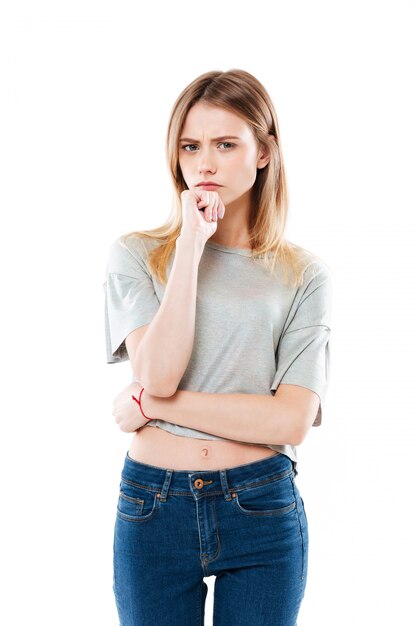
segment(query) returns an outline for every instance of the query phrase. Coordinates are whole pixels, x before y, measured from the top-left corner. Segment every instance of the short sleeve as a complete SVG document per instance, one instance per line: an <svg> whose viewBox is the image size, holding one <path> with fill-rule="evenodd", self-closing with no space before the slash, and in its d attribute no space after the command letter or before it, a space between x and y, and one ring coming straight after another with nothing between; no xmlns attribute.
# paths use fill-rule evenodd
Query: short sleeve
<svg viewBox="0 0 417 626"><path fill-rule="evenodd" d="M149 324L158 310L160 304L154 288L153 282L145 261L145 248L138 243L123 243L120 237L110 247L106 271L106 279L103 285L104 293L104 314L106 357L106 363L115 363L125 361L129 359L125 343L125 339L129 333L139 327Z"/></svg>
<svg viewBox="0 0 417 626"><path fill-rule="evenodd" d="M291 309L277 348L277 369L271 387L271 394L282 383L303 386L317 393L320 398L320 404L313 426L320 426L322 416L322 405L328 388L330 369L330 345L332 293L332 279L330 271L322 260L311 262L304 271L304 283L299 289Z"/></svg>

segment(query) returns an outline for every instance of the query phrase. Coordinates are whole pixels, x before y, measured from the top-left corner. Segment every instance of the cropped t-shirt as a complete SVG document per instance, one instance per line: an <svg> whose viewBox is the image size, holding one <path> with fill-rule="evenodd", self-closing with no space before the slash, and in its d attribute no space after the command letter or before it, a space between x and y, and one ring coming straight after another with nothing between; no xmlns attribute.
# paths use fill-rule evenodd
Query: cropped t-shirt
<svg viewBox="0 0 417 626"><path fill-rule="evenodd" d="M308 253L304 269L304 281L301 287L288 287L283 284L280 265L275 275L253 258L251 250L227 247L207 240L201 257L198 272L194 345L189 362L177 390L215 393L274 394L281 383L299 385L318 393L320 404L313 426L321 425L322 407L328 387L330 358L330 326L332 283L330 270L322 260ZM125 342L127 335L137 328L151 323L160 306L166 288L150 272L147 263L149 251L160 244L156 239L130 234L122 244L122 236L113 241L110 247L103 287L105 303L105 342L107 363L112 364L129 360ZM213 434L154 418L143 427L157 427L176 435L209 440L231 441ZM282 445L255 442L246 445L263 445L288 456L297 464L296 447L290 444ZM170 273L175 254L175 247L167 267L167 279ZM132 382L136 380L132 369Z"/></svg>

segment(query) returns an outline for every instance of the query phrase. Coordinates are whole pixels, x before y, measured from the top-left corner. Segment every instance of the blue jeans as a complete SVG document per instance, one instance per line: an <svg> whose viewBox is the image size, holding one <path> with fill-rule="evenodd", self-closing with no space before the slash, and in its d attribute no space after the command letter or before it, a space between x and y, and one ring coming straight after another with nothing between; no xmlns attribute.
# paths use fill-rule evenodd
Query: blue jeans
<svg viewBox="0 0 417 626"><path fill-rule="evenodd" d="M282 454L228 469L199 471L162 468L133 460L127 452L121 475L114 532L113 589L121 626L195 626L204 624L205 601L208 587L203 578L215 575L213 617L213 626L295 626L306 583L308 556L308 527L303 501L294 480L296 475L290 458Z"/></svg>

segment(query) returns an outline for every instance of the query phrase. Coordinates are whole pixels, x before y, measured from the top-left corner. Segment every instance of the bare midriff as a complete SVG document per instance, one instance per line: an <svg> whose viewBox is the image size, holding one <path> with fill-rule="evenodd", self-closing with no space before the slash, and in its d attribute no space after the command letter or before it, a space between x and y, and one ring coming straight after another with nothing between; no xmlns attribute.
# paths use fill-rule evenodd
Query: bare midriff
<svg viewBox="0 0 417 626"><path fill-rule="evenodd" d="M175 435L160 428L146 425L134 433L129 450L129 456L134 460L159 467L180 470L191 470L196 471L225 469L257 461L280 453L267 447L229 441L199 439Z"/></svg>

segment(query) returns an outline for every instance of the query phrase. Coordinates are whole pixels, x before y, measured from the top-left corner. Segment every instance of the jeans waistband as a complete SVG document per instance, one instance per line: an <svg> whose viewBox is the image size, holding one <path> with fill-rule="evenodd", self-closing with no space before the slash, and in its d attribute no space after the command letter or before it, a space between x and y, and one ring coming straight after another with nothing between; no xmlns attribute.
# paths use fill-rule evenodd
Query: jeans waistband
<svg viewBox="0 0 417 626"><path fill-rule="evenodd" d="M294 474L294 465L292 460L284 454L279 454L257 461L230 468L215 470L177 470L155 466L132 459L127 451L122 472L122 480L136 484L149 490L161 493L161 500L165 500L168 493L178 495L191 495L195 497L200 497L223 494L226 499L231 499L231 492L268 482Z"/></svg>

